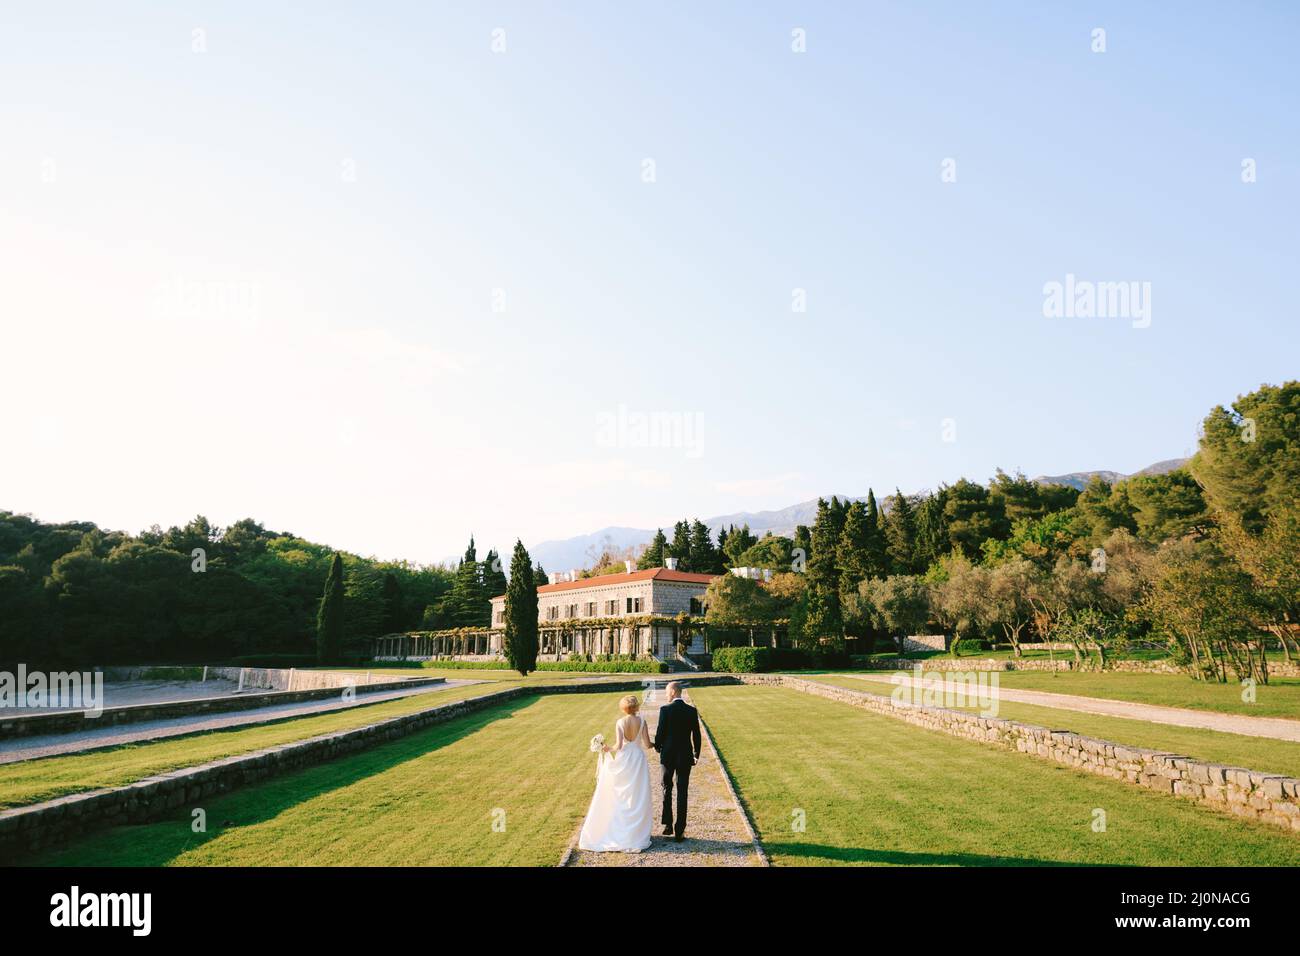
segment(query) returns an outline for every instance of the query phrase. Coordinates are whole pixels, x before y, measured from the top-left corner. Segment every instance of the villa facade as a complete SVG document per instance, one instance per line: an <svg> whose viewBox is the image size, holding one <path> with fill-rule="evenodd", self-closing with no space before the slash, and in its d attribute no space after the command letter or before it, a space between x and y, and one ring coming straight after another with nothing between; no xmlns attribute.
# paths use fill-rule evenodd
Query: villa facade
<svg viewBox="0 0 1300 956"><path fill-rule="evenodd" d="M572 574L537 589L540 659L561 659L570 654L620 654L675 659L679 637L688 642L687 653L704 653L704 640L697 630L684 634L675 621L680 616L698 617L704 613L704 592L717 575L685 572L670 568L634 570L630 565L626 572L582 578ZM491 598L491 631L502 632L505 626L505 594ZM494 636L493 646L500 647L500 638Z"/></svg>

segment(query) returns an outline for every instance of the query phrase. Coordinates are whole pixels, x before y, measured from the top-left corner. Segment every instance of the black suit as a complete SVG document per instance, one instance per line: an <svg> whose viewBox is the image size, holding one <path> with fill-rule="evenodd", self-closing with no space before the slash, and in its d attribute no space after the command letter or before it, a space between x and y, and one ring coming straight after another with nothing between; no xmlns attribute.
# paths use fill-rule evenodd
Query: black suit
<svg viewBox="0 0 1300 956"><path fill-rule="evenodd" d="M677 790L675 834L680 837L685 831L690 770L701 753L702 739L697 710L679 698L660 708L654 744L655 749L660 755L662 767L663 803L662 822L666 828L674 825L672 797L675 775Z"/></svg>

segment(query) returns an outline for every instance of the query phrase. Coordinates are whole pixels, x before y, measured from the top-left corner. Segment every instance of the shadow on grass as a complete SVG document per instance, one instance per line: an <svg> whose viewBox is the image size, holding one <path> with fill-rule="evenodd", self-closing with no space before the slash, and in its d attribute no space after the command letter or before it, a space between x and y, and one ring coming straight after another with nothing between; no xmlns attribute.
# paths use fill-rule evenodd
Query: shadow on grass
<svg viewBox="0 0 1300 956"><path fill-rule="evenodd" d="M207 833L193 833L191 827L193 806L188 803L168 817L145 824L125 825L93 833L54 849L6 861L6 865L29 866L162 866L237 827L245 827L268 821L302 803L349 786L446 747L475 734L498 720L509 718L535 703L540 698L528 696L504 702L423 730L409 736L222 795L198 801L206 813ZM303 861L308 865L323 865L329 861Z"/></svg>
<svg viewBox="0 0 1300 956"><path fill-rule="evenodd" d="M764 843L767 852L778 857L794 857L812 860L825 860L856 864L884 864L910 866L959 866L982 867L1017 866L1064 866L1081 865L1051 860L963 853L933 853L837 846L808 843Z"/></svg>

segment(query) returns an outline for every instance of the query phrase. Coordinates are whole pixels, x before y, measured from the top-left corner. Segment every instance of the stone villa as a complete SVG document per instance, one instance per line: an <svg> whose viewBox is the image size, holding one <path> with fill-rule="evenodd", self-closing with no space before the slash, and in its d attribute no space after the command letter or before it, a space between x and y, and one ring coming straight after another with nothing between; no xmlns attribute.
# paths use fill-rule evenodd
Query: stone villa
<svg viewBox="0 0 1300 956"><path fill-rule="evenodd" d="M707 587L718 575L683 572L671 567L637 570L629 560L625 572L580 579L576 574L556 575L551 583L538 587L539 659L562 659L569 654L622 654L636 656L652 655L666 661L676 658L678 628L674 619L680 615L699 616L704 613L703 599ZM497 633L504 629L505 594L491 598L491 630ZM704 653L703 637L696 631L691 635L687 653ZM491 642L494 651L499 651L502 636L494 632Z"/></svg>

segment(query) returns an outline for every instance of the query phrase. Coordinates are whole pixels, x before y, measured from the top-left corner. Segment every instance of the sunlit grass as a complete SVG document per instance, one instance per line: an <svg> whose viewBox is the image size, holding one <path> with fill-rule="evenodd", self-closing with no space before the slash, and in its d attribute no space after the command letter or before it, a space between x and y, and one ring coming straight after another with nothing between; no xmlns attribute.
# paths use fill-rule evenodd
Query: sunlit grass
<svg viewBox="0 0 1300 956"><path fill-rule="evenodd" d="M1205 807L1012 752L1001 751L784 687L697 687L691 691L775 863L786 865L867 864L1031 865L1036 864L1207 865L1300 865L1300 837L1267 825L1240 820ZM1105 811L1106 831L1094 833L1095 810ZM794 829L802 814L807 829Z"/></svg>
<svg viewBox="0 0 1300 956"><path fill-rule="evenodd" d="M323 734L358 727L515 686L501 681L449 688L364 706L270 724L221 730L70 755L50 757L0 765L0 807L21 806L76 792L123 785L156 774Z"/></svg>
<svg viewBox="0 0 1300 956"><path fill-rule="evenodd" d="M513 700L340 760L297 772L206 802L208 832L192 833L190 808L181 808L173 819L101 832L59 850L20 862L62 865L239 865L554 866L585 811L594 785L594 761L586 747L593 732L609 733L618 714L616 694L568 694Z"/></svg>

